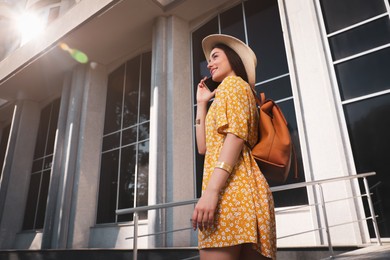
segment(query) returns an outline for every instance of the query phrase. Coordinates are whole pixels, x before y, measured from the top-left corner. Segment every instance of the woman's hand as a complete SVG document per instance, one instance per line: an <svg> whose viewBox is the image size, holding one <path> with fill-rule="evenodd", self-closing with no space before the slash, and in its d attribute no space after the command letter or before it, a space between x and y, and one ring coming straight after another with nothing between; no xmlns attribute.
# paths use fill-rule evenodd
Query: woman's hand
<svg viewBox="0 0 390 260"><path fill-rule="evenodd" d="M218 197L219 195L217 191L205 190L195 207L192 217L192 226L195 231L197 227L201 230L205 229L212 228L212 227L214 223L214 218L217 206L218 201Z"/></svg>
<svg viewBox="0 0 390 260"><path fill-rule="evenodd" d="M197 103L201 103L205 102L206 103L212 98L213 98L216 92L216 90L215 90L212 92L208 89L204 82L207 77L205 77L198 83L197 90L197 94L196 99L197 97Z"/></svg>

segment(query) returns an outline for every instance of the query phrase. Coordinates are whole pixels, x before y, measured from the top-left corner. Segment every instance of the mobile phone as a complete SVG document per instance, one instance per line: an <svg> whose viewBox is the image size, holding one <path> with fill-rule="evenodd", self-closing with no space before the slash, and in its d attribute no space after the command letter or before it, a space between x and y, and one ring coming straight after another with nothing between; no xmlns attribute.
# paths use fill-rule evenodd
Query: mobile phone
<svg viewBox="0 0 390 260"><path fill-rule="evenodd" d="M204 82L204 83L211 92L212 92L219 86L220 82L213 81L212 78L213 77L208 77Z"/></svg>

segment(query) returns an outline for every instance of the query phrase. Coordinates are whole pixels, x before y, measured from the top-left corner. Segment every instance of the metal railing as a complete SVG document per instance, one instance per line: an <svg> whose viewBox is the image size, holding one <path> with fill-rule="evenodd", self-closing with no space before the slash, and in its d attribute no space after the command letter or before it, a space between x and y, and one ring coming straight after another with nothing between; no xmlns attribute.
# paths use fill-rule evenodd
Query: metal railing
<svg viewBox="0 0 390 260"><path fill-rule="evenodd" d="M312 206L316 207L320 207L323 219L324 227L321 226L317 228L300 232L277 238L280 239L300 235L306 233L325 230L328 248L330 253L330 257L331 259L334 255L330 232L330 228L338 226L350 224L356 222L361 222L371 220L373 225L376 238L378 245L382 245L375 213L372 201L370 190L368 184L367 177L375 175L375 172L370 172L356 175L332 178L321 180L271 187L272 193L276 192L308 187L316 187L320 198L320 202L306 205L302 207L308 207ZM342 200L354 199L362 197L367 197L368 206L370 212L370 216L355 221L338 224L331 226L329 225L328 220L327 212L325 207L326 203L330 203ZM134 215L133 219L134 223L134 235L128 239L133 239L133 260L137 260L138 250L138 238L148 236L152 236L169 233L192 229L192 227L190 227L138 236L138 216L139 212L153 210L157 210L193 204L197 203L198 199L193 199L191 200L159 204L148 206L116 210L117 215L129 214L133 213ZM325 201L322 185L328 183L358 179L363 179L365 193L358 196L349 197L332 201ZM298 207L293 207L289 209L284 209L280 211L276 211L276 215L282 211L285 212L291 210L296 210ZM186 259L194 259L193 257Z"/></svg>

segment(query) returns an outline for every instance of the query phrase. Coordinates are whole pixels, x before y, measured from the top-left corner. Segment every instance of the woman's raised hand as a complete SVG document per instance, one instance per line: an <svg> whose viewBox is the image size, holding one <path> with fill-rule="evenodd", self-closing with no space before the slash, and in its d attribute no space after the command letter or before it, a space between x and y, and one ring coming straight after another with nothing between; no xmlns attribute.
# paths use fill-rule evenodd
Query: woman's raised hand
<svg viewBox="0 0 390 260"><path fill-rule="evenodd" d="M204 82L207 77L204 77L198 84L197 89L197 93L196 97L197 99L197 103L207 102L215 96L216 90L215 90L212 92L208 89Z"/></svg>

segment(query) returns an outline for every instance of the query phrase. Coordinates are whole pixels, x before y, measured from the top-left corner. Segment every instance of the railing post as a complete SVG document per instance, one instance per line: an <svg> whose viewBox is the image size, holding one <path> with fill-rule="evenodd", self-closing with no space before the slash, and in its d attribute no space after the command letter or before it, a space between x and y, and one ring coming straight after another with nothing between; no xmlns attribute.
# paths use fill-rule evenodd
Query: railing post
<svg viewBox="0 0 390 260"><path fill-rule="evenodd" d="M327 236L328 246L330 253L330 258L333 258L334 253L332 245L328 221L326 209L324 196L323 194L323 190L321 184L317 184L317 185L319 188L320 197L322 210L324 220L325 228Z"/></svg>
<svg viewBox="0 0 390 260"><path fill-rule="evenodd" d="M378 244L378 245L382 245L381 239L378 226L374 209L370 192L368 182L366 178L367 177L363 177L364 186L365 188L365 192L367 196L368 203L371 217L373 222L374 229Z"/></svg>
<svg viewBox="0 0 390 260"><path fill-rule="evenodd" d="M137 256L138 250L137 246L138 234L138 212L134 212L134 220L133 218L134 223L134 227L133 244L133 260L137 260Z"/></svg>

